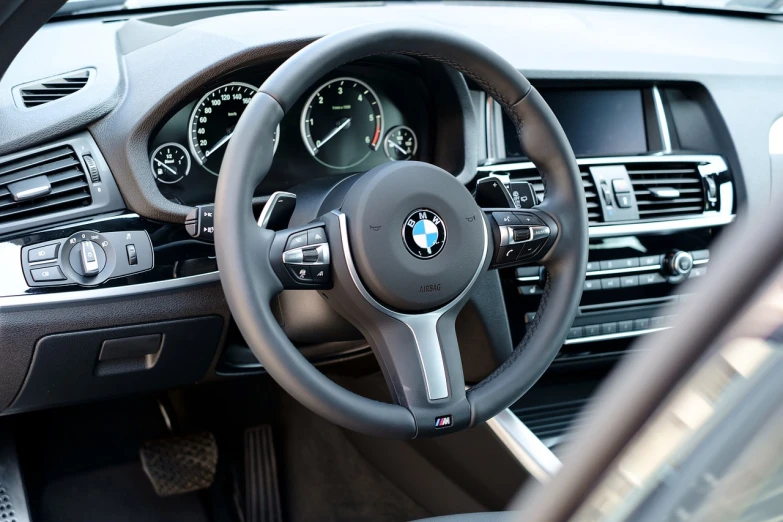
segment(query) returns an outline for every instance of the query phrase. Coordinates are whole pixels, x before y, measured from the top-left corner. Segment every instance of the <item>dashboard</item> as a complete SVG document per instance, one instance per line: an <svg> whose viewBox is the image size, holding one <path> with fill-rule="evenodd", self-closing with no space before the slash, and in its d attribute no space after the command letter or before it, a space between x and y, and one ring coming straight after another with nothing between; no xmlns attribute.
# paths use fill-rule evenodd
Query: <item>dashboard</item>
<svg viewBox="0 0 783 522"><path fill-rule="evenodd" d="M364 171L389 161L431 161L428 89L409 64L386 62L358 64L338 69L311 88L284 118L277 131L274 144L275 156L269 173L256 192L256 196L266 196L321 177L342 176ZM150 167L161 193L168 199L181 204L194 205L212 202L224 153L233 130L245 107L270 72L268 67L237 71L200 88L182 108L166 117L150 141Z"/></svg>
<svg viewBox="0 0 783 522"><path fill-rule="evenodd" d="M594 365L623 356L633 338L670 326L672 302L688 302L690 281L707 273L714 241L738 214L760 212L780 188L770 155L783 109L783 37L779 24L766 21L596 5L395 3L354 6L238 7L232 10L190 9L84 18L47 24L30 42L0 81L0 190L7 187L4 176L44 167L54 193L18 206L9 193L0 195L0 405L3 414L264 371L246 347L224 300L213 245L192 237L185 225L195 206L212 204L223 155L242 109L272 71L305 44L326 33L380 19L444 24L484 43L522 70L553 108L576 152L587 198L590 244L587 278L577 320L553 368L577 383ZM276 134L272 169L254 194L263 200L276 191L302 192L311 183L331 183L391 161L419 160L441 166L473 192L484 178L505 184L518 207L542 202L546 192L537 169L522 156L512 127L492 97L458 73L421 57L383 56L341 66L312 85L284 118ZM531 265L495 273L461 324L482 323L488 345L499 346L496 364L526 332L539 307L548 274ZM360 334L301 293L283 293L276 302L287 334L309 359L322 365L372 353ZM66 98L35 107L24 106L24 88L78 73L84 87ZM131 350L131 357L101 358L104 341L161 335L156 355ZM491 364L475 356L464 371L477 380ZM79 268L78 259L95 251L97 266ZM296 209L291 226L308 222ZM718 40L693 35L722 35ZM576 398L560 394L565 404Z"/></svg>

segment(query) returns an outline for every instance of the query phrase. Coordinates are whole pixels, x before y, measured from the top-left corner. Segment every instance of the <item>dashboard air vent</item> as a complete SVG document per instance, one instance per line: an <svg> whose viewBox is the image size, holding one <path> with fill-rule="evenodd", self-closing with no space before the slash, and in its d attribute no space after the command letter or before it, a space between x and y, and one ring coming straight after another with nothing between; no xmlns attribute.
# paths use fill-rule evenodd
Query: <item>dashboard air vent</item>
<svg viewBox="0 0 783 522"><path fill-rule="evenodd" d="M33 154L0 164L0 223L18 219L36 217L47 213L85 206L90 204L92 200L88 180L81 163L74 150L68 146L62 146Z"/></svg>
<svg viewBox="0 0 783 522"><path fill-rule="evenodd" d="M18 89L22 104L27 108L33 108L59 99L74 93L80 90L86 86L91 76L91 68L51 78L22 86Z"/></svg>
<svg viewBox="0 0 783 522"><path fill-rule="evenodd" d="M589 224L595 224L603 222L603 219L599 199L596 188L588 171L582 169L581 173L583 186L585 191ZM536 193L538 203L543 202L544 192L544 187L541 176L536 168L513 171L511 175L512 181L525 181L531 183Z"/></svg>
<svg viewBox="0 0 783 522"><path fill-rule="evenodd" d="M625 165L631 181L638 206L640 220L655 220L703 214L705 207L705 198L703 181L696 164L692 163L629 163Z"/></svg>

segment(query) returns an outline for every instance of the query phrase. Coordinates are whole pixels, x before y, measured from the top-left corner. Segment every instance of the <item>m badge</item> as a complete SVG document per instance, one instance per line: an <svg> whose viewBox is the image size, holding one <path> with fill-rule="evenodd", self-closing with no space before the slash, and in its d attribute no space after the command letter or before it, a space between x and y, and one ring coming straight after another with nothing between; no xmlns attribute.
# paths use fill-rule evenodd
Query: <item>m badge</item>
<svg viewBox="0 0 783 522"><path fill-rule="evenodd" d="M446 239L446 227L440 216L431 210L427 209L417 209L409 214L404 223L402 229L403 242L410 253L420 259L431 259L438 255L444 247Z"/></svg>
<svg viewBox="0 0 783 522"><path fill-rule="evenodd" d="M452 415L447 415L445 416L437 417L435 420L435 428L437 429L448 428L452 426Z"/></svg>

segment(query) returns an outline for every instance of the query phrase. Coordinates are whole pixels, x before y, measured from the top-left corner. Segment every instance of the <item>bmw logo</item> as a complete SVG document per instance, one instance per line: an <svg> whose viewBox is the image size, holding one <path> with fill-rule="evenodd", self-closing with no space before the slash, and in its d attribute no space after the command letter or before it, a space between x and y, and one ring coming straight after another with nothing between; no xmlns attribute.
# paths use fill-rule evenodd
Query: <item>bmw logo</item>
<svg viewBox="0 0 783 522"><path fill-rule="evenodd" d="M409 214L405 221L402 230L403 241L408 251L416 257L422 259L431 259L438 255L444 247L446 239L446 227L439 215L428 209L417 209Z"/></svg>

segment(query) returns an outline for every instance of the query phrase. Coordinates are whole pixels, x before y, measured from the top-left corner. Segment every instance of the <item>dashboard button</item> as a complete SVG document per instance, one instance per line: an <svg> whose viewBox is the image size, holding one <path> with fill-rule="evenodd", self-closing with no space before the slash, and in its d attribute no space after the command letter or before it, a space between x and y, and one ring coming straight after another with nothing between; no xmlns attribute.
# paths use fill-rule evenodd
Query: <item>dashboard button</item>
<svg viewBox="0 0 783 522"><path fill-rule="evenodd" d="M291 235L288 240L286 245L285 250L290 250L296 248L300 248L306 246L308 242L308 231L304 231Z"/></svg>
<svg viewBox="0 0 783 522"><path fill-rule="evenodd" d="M536 266L531 266L529 267L522 267L516 268L516 273L515 271L517 277L540 277L540 267Z"/></svg>
<svg viewBox="0 0 783 522"><path fill-rule="evenodd" d="M587 336L595 336L600 334L600 326L598 325L587 325L583 327L584 329L584 335Z"/></svg>
<svg viewBox="0 0 783 522"><path fill-rule="evenodd" d="M28 262L36 262L52 260L57 257L58 244L49 244L51 245L40 246L33 248L28 251Z"/></svg>
<svg viewBox="0 0 783 522"><path fill-rule="evenodd" d="M666 281L664 277L657 273L652 273L648 274L643 274L639 276L639 285L641 286L646 285L663 283Z"/></svg>
<svg viewBox="0 0 783 522"><path fill-rule="evenodd" d="M307 244L312 245L324 243L326 242L326 237L325 232L323 228L315 228L307 231Z"/></svg>
<svg viewBox="0 0 783 522"><path fill-rule="evenodd" d="M289 266L288 269L292 276L296 281L305 283L309 283L313 282L312 274L310 268L306 266Z"/></svg>
<svg viewBox="0 0 783 522"><path fill-rule="evenodd" d="M603 270L611 270L619 268L619 261L621 260L607 260L603 261L600 261L600 269Z"/></svg>
<svg viewBox="0 0 783 522"><path fill-rule="evenodd" d="M691 252L692 258L695 260L700 260L709 259L709 250L705 249L703 250L696 250Z"/></svg>
<svg viewBox="0 0 783 522"><path fill-rule="evenodd" d="M615 193L615 194L624 193L630 192L630 186L629 182L625 179L612 179L612 187Z"/></svg>
<svg viewBox="0 0 783 522"><path fill-rule="evenodd" d="M519 286L518 290L521 295L539 295L543 294L543 288L536 285L527 285L523 286Z"/></svg>
<svg viewBox="0 0 783 522"><path fill-rule="evenodd" d="M695 267L691 270L689 278L701 277L707 274L707 267L703 266L701 267Z"/></svg>
<svg viewBox="0 0 783 522"><path fill-rule="evenodd" d="M643 256L639 258L640 266L655 266L661 264L661 255L652 255L650 256Z"/></svg>
<svg viewBox="0 0 783 522"><path fill-rule="evenodd" d="M650 320L650 327L653 328L659 328L664 327L665 323L665 317L661 316L656 316L658 317L652 317Z"/></svg>
<svg viewBox="0 0 783 522"><path fill-rule="evenodd" d="M592 261L594 262L588 262L586 267L586 271L589 272L596 271L600 270L600 263L596 261Z"/></svg>
<svg viewBox="0 0 783 522"><path fill-rule="evenodd" d="M632 202L630 194L626 193L627 194L616 194L617 204L618 208L629 208L632 206Z"/></svg>
<svg viewBox="0 0 783 522"><path fill-rule="evenodd" d="M634 324L632 320L628 320L624 321L619 321L618 324L618 332L621 333L629 332L633 330L633 324Z"/></svg>
<svg viewBox="0 0 783 522"><path fill-rule="evenodd" d="M601 285L600 280L596 279L592 279L594 280L585 280L583 290L586 291L600 290L601 289Z"/></svg>
<svg viewBox="0 0 783 522"><path fill-rule="evenodd" d="M66 279L62 273L59 267L55 266L49 267L32 269L31 274L33 281L38 282L61 281Z"/></svg>
<svg viewBox="0 0 783 522"><path fill-rule="evenodd" d="M523 243L519 245L520 251L516 261L524 261L533 257L543 247L547 240L547 237L542 239L534 240Z"/></svg>
<svg viewBox="0 0 783 522"><path fill-rule="evenodd" d="M605 290L608 289L615 289L620 288L620 280L617 276L612 278L605 278L601 279L601 288Z"/></svg>
<svg viewBox="0 0 783 522"><path fill-rule="evenodd" d="M135 245L131 244L126 245L126 252L129 265L137 265L138 261L136 249Z"/></svg>
<svg viewBox="0 0 783 522"><path fill-rule="evenodd" d="M650 319L648 318L643 318L641 319L636 319L634 322L634 330L644 330L649 329L650 323Z"/></svg>
<svg viewBox="0 0 783 522"><path fill-rule="evenodd" d="M569 331L567 338L570 339L579 338L583 336L583 328L581 327L572 327Z"/></svg>
<svg viewBox="0 0 783 522"><path fill-rule="evenodd" d="M601 324L601 334L604 335L613 334L617 333L618 324L615 322L611 322L609 323L605 323Z"/></svg>
<svg viewBox="0 0 783 522"><path fill-rule="evenodd" d="M638 257L634 257L630 258L625 258L617 260L618 268L634 268L639 267L640 263Z"/></svg>
<svg viewBox="0 0 783 522"><path fill-rule="evenodd" d="M639 275L631 275L629 276L624 276L620 278L620 285L622 288L635 287L639 285Z"/></svg>

